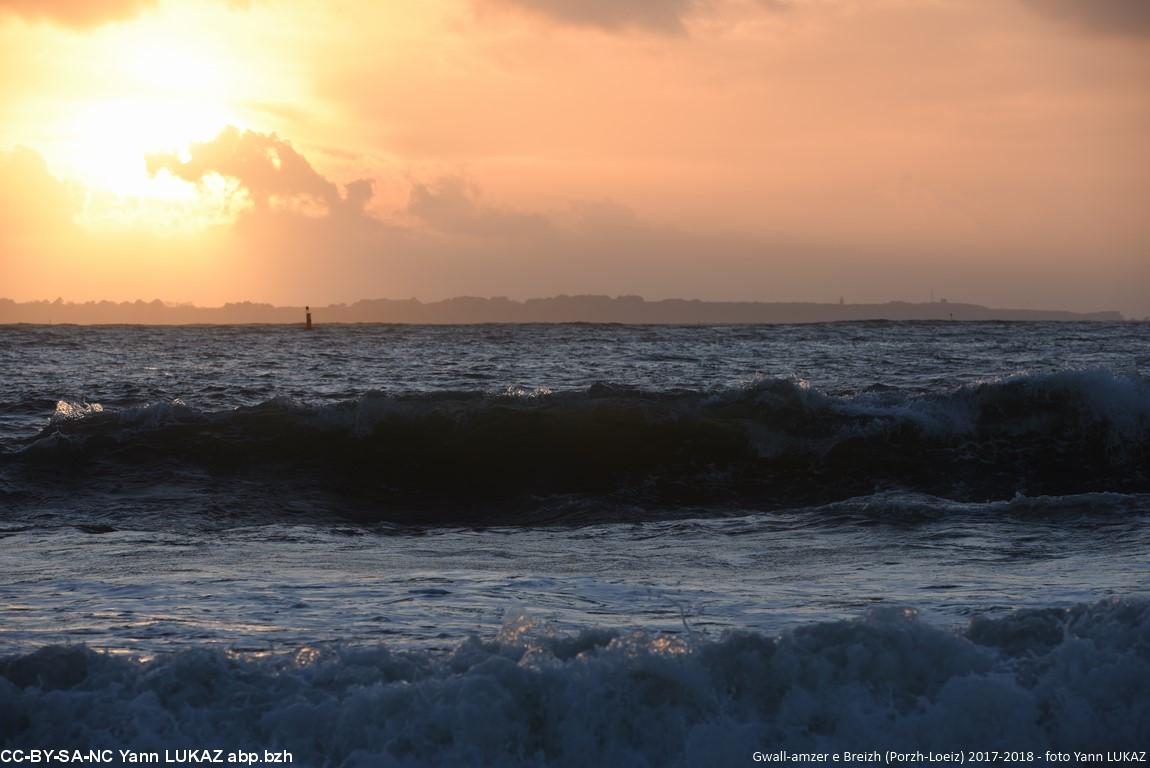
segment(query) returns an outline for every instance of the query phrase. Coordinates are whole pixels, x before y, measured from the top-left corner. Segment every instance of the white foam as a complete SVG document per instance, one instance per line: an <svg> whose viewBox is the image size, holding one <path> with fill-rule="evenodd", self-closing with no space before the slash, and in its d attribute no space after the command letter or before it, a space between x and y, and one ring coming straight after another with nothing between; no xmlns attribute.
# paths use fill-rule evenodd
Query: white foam
<svg viewBox="0 0 1150 768"><path fill-rule="evenodd" d="M61 400L56 403L55 410L50 420L51 424L57 424L81 420L90 416L105 411L100 403L77 402Z"/></svg>
<svg viewBox="0 0 1150 768"><path fill-rule="evenodd" d="M1144 746L1150 716L1150 602L1129 600L1076 608L1021 612L998 620L978 620L964 634L925 624L910 611L885 609L857 621L811 624L776 637L737 633L718 640L596 631L561 636L515 612L497 639L466 641L451 651L392 652L386 647L305 648L291 655L249 659L205 650L170 654L144 663L76 648L56 648L0 662L0 741L7 745L130 746L139 749L189 745L291 750L298 764L344 766L502 765L607 766L748 765L755 750L978 749L1126 749Z"/></svg>

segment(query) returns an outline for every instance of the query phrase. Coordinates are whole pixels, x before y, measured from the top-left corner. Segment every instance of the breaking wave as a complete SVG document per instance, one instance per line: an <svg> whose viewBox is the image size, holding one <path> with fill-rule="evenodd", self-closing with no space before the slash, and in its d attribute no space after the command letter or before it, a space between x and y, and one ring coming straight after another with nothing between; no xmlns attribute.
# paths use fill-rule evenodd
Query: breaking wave
<svg viewBox="0 0 1150 768"><path fill-rule="evenodd" d="M1150 492L1150 381L1138 375L1089 370L1012 377L940 394L912 395L892 389L835 397L790 380L761 380L745 388L715 392L651 391L599 383L582 392L510 391L505 393L457 392L400 396L373 394L334 405L314 406L282 398L228 411L204 412L178 401L115 411L92 404L61 404L47 429L18 450L0 453L0 463L43 479L63 472L74 482L144 471L153 479L195 469L217 478L241 477L298 489L301 485L361 501L381 517L448 507L455 516L486 515L494 505L505 511L540 498L579 497L661 510L700 504L709 508L811 506L896 490L972 502L1027 497Z"/></svg>
<svg viewBox="0 0 1150 768"><path fill-rule="evenodd" d="M1017 611L1000 618L976 618L961 632L934 627L906 609L878 609L860 620L810 624L773 637L739 632L714 640L692 636L590 630L574 635L559 635L517 613L510 616L499 636L486 642L474 637L447 651L332 646L303 648L291 655L252 657L205 649L166 654L147 661L93 652L81 646L47 647L30 654L0 659L0 743L7 747L205 747L290 750L298 764L338 766L491 765L616 766L747 765L754 751L818 751L890 749L1114 750L1144 747L1150 723L1150 602L1115 600L1088 606Z"/></svg>

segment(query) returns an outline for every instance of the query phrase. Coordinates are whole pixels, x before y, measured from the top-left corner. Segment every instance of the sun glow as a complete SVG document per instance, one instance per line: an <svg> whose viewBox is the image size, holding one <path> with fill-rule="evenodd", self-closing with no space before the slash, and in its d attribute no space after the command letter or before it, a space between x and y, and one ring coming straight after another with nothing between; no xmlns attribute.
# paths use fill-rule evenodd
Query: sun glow
<svg viewBox="0 0 1150 768"><path fill-rule="evenodd" d="M226 126L235 123L235 118L219 105L189 99L165 97L138 97L123 100L94 103L78 109L67 131L68 139L61 161L71 172L71 176L90 188L115 194L170 197L177 188L170 178L149 176L146 166L146 156L153 153L168 152L184 152L191 143L210 139Z"/></svg>
<svg viewBox="0 0 1150 768"><path fill-rule="evenodd" d="M192 229L216 215L203 216L205 208L218 213L222 206L210 185L191 184L165 173L149 174L146 156L158 153L184 153L192 143L210 140L228 125L245 126L240 110L231 105L242 103L243 66L203 31L198 35L186 30L181 34L146 23L121 29L102 41L97 68L90 76L100 86L84 88L75 98L62 99L56 104L50 155L58 174L85 187L89 201L80 223L96 226L155 225L167 228L184 213Z"/></svg>

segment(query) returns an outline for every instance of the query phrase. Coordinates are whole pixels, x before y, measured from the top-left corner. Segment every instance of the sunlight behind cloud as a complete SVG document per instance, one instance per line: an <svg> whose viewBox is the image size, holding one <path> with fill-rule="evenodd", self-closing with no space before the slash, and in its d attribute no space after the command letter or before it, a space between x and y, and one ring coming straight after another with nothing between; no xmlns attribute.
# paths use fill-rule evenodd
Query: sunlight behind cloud
<svg viewBox="0 0 1150 768"><path fill-rule="evenodd" d="M166 14L150 15L68 44L74 59L90 63L72 82L64 81L45 97L45 123L36 143L58 176L73 181L87 190L87 201L76 222L90 228L131 228L191 231L228 220L236 200L221 185L193 184L165 173L149 174L145 157L155 152L184 154L191 143L209 140L228 125L246 125L244 103L261 88L251 79L250 50L229 45L227 37L215 33L214 17L225 12L217 7L200 10L176 8Z"/></svg>
<svg viewBox="0 0 1150 768"><path fill-rule="evenodd" d="M147 173L145 159L147 153L162 151L183 152L191 142L209 139L233 119L221 105L177 98L143 96L135 99L98 102L81 107L75 111L66 130L67 145L59 160L71 171L70 175L90 187L120 194L129 194L169 196L171 188Z"/></svg>

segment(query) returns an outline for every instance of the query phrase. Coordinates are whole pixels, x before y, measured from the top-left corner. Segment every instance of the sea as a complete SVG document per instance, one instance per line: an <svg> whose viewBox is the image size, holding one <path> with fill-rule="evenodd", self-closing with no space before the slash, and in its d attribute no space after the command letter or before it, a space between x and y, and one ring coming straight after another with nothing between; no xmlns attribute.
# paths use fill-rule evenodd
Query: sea
<svg viewBox="0 0 1150 768"><path fill-rule="evenodd" d="M0 326L0 758L48 765L94 764L133 764L132 756L251 755L307 766L719 766L772 762L837 765L1002 762L1084 765L1150 748L1150 323L869 322L784 326L474 325L179 326Z"/></svg>

